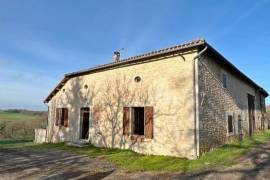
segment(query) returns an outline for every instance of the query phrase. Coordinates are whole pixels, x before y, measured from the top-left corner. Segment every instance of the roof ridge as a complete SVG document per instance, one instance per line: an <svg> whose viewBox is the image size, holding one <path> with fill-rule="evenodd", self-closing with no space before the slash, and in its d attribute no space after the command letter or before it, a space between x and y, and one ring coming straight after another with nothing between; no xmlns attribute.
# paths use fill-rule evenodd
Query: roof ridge
<svg viewBox="0 0 270 180"><path fill-rule="evenodd" d="M199 38L197 39L180 44L168 47L148 52L139 55L128 57L130 58L123 59L118 62L112 62L105 64L100 65L90 68L70 73L65 74L63 79L61 81L47 97L44 101L44 102L48 102L62 87L70 78L86 74L93 71L100 70L113 67L116 66L126 63L137 61L155 56L173 52L183 50L205 44L207 44L204 38Z"/></svg>
<svg viewBox="0 0 270 180"><path fill-rule="evenodd" d="M176 45L165 48L163 48L151 51L137 55L133 56L123 59L121 59L117 62L112 62L95 66L90 68L88 68L73 72L65 74L65 78L66 77L79 73L83 73L83 72L92 70L109 66L114 65L116 65L127 62L140 59L143 58L149 57L165 53L168 53L172 51L180 50L184 48L187 48L192 47L197 45L206 43L206 40L203 38L199 38L189 41Z"/></svg>
<svg viewBox="0 0 270 180"><path fill-rule="evenodd" d="M133 56L119 61L123 61L133 59L135 58L144 56L150 54L157 53L170 50L173 50L177 48L193 45L193 44L204 43L206 42L205 39L201 38L196 38L198 39L195 39L191 41L189 41L176 45L165 48L163 48L155 50L148 52L138 55Z"/></svg>

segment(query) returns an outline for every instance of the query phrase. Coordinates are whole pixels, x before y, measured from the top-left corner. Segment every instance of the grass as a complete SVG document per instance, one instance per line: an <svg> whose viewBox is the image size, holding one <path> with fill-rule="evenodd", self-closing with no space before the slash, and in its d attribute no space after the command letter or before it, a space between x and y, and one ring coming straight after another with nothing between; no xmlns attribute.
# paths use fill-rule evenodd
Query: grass
<svg viewBox="0 0 270 180"><path fill-rule="evenodd" d="M264 143L270 139L270 129L268 131L254 135L252 138L246 138L240 142L233 142L222 146L212 151L205 154L196 160L191 160L180 158L165 156L144 155L128 150L111 149L103 148L98 148L93 146L89 146L84 148L80 148L67 146L64 143L52 144L35 145L29 141L13 142L9 140L3 141L0 140L0 148L18 148L43 149L59 149L63 150L87 155L91 157L101 157L115 164L124 169L131 171L191 171L223 166L229 166L233 164L235 160L243 155L260 144Z"/></svg>
<svg viewBox="0 0 270 180"><path fill-rule="evenodd" d="M34 129L37 128L42 128L46 127L47 119L46 121L46 116L44 116L36 114L29 114L17 112L0 112L0 139L8 138L21 139L25 139L34 138Z"/></svg>
<svg viewBox="0 0 270 180"><path fill-rule="evenodd" d="M0 139L0 149L3 148L21 148L30 147L34 145L33 142L33 140L29 139L30 140L24 139Z"/></svg>
<svg viewBox="0 0 270 180"><path fill-rule="evenodd" d="M34 120L36 119L36 116L25 114L20 113L6 112L0 112L0 121L19 121Z"/></svg>

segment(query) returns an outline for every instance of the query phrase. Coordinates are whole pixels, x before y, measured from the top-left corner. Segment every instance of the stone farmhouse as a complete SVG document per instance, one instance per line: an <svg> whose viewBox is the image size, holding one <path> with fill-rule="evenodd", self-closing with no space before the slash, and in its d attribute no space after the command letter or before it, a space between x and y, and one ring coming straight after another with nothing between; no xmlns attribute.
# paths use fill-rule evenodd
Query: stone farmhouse
<svg viewBox="0 0 270 180"><path fill-rule="evenodd" d="M46 140L50 142L75 141L83 140L99 147L130 149L143 154L165 155L183 157L195 159L202 154L233 139L240 139L244 136L251 136L255 133L269 128L269 124L265 119L265 99L268 93L238 69L203 39L199 39L183 44L158 50L121 60L119 52L115 52L111 63L80 71L67 74L43 102L48 104L49 113Z"/></svg>

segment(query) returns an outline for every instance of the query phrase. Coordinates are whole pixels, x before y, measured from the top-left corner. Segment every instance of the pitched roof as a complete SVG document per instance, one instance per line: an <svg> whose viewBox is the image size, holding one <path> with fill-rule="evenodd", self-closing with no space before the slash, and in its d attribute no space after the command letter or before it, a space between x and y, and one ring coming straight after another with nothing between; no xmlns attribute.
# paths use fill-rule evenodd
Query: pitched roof
<svg viewBox="0 0 270 180"><path fill-rule="evenodd" d="M95 70L100 70L102 69L120 65L132 62L151 57L155 56L169 53L173 52L190 48L195 47L199 45L203 45L205 42L205 40L203 39L199 39L197 40L191 41L189 42L174 46L157 50L146 53L139 55L138 55L124 59L118 62L114 62L102 65L101 65L91 68L71 73L65 74L66 77L76 76L86 74Z"/></svg>
<svg viewBox="0 0 270 180"><path fill-rule="evenodd" d="M64 75L64 77L60 82L47 97L44 101L44 103L45 103L49 102L54 95L64 86L67 81L71 78L88 74L103 70L106 70L111 68L120 66L125 64L129 64L135 62L144 61L152 57L169 54L174 52L181 51L193 48L197 48L200 46L207 46L213 52L217 55L222 58L223 62L225 63L235 70L241 76L261 91L268 97L268 93L245 75L227 60L219 53L213 48L203 39L198 39L192 41L181 44L174 46L157 50L131 57L121 60L118 62L114 62L102 65L101 65L83 70L70 73Z"/></svg>

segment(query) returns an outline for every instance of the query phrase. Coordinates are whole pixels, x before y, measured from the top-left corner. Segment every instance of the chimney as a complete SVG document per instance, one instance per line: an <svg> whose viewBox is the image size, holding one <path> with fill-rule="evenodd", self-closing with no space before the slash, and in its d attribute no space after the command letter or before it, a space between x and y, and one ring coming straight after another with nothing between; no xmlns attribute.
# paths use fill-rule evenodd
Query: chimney
<svg viewBox="0 0 270 180"><path fill-rule="evenodd" d="M115 51L113 54L112 60L114 61L112 62L119 62L120 60L120 52L119 51Z"/></svg>

